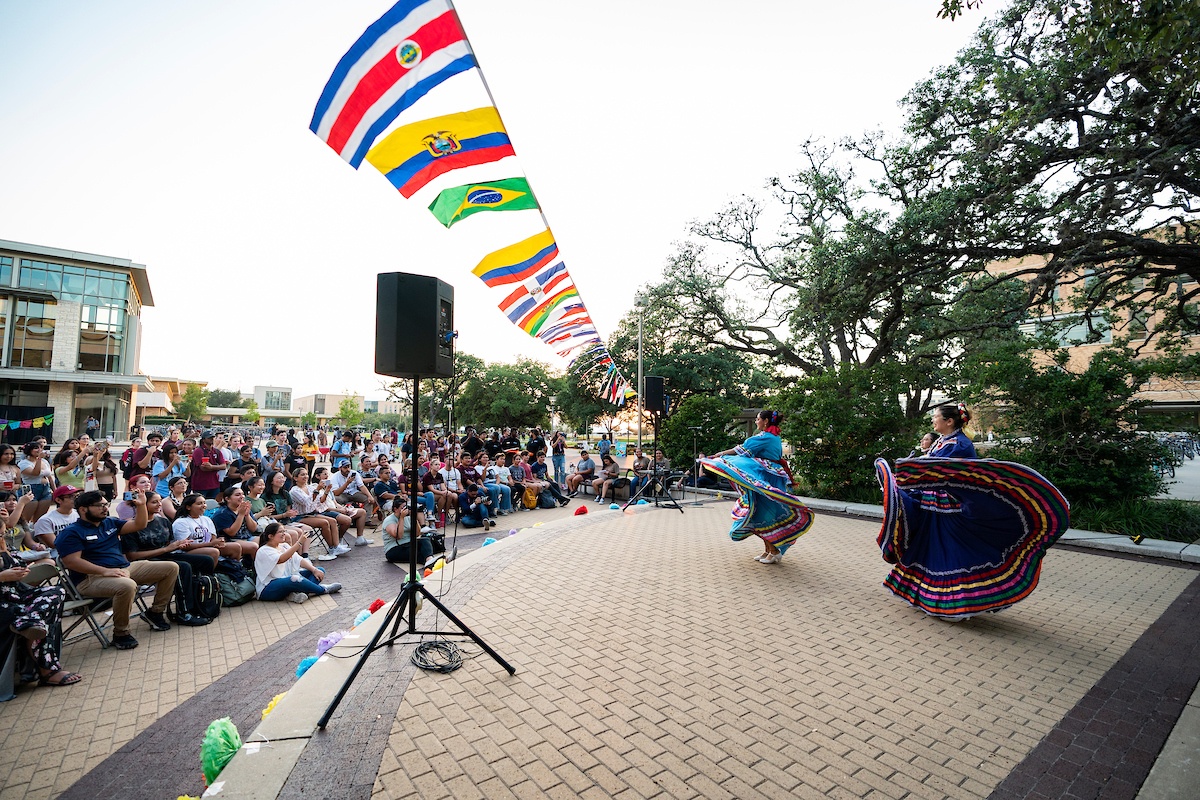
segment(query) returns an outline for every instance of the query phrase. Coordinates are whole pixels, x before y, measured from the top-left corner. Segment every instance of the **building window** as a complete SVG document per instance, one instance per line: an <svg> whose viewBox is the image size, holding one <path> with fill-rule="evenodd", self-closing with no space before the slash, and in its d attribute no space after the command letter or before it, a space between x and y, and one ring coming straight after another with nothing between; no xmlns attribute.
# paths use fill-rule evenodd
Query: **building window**
<svg viewBox="0 0 1200 800"><path fill-rule="evenodd" d="M0 256L0 286L8 288L11 284L12 278L13 258L5 256Z"/></svg>
<svg viewBox="0 0 1200 800"><path fill-rule="evenodd" d="M321 395L317 395L314 399L314 414L323 415L326 413L325 402L325 396Z"/></svg>
<svg viewBox="0 0 1200 800"><path fill-rule="evenodd" d="M126 316L123 307L114 304L102 305L94 305L90 303L82 306L81 311L78 370L119 373L121 369Z"/></svg>
<svg viewBox="0 0 1200 800"><path fill-rule="evenodd" d="M0 404L12 406L48 406L48 393L49 383L43 382L18 382L0 381Z"/></svg>
<svg viewBox="0 0 1200 800"><path fill-rule="evenodd" d="M291 395L290 391L265 390L264 408L268 410L286 410L290 409L291 403Z"/></svg>
<svg viewBox="0 0 1200 800"><path fill-rule="evenodd" d="M50 369L52 362L52 355L56 308L53 302L36 301L16 298L14 304L12 344L9 356L9 367L21 368Z"/></svg>
<svg viewBox="0 0 1200 800"><path fill-rule="evenodd" d="M1133 310L1130 315L1129 332L1132 337L1141 339L1145 339L1149 337L1149 333L1150 313L1145 310Z"/></svg>
<svg viewBox="0 0 1200 800"><path fill-rule="evenodd" d="M76 388L71 430L75 432L84 432L87 416L95 416L101 422L101 435L113 435L116 439L128 435L129 413L132 392L128 389L116 387L94 387L84 384L77 384Z"/></svg>

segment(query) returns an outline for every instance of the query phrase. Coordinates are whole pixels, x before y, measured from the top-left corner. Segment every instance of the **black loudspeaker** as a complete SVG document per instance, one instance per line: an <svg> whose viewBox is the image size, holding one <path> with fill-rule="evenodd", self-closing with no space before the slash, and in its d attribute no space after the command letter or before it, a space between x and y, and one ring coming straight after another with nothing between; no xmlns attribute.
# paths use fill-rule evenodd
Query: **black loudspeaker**
<svg viewBox="0 0 1200 800"><path fill-rule="evenodd" d="M375 362L375 373L396 377L452 377L454 356L453 287L434 277L402 273L380 273L377 282L377 312Z"/></svg>
<svg viewBox="0 0 1200 800"><path fill-rule="evenodd" d="M664 380L662 376L645 376L643 388L643 406L646 411L658 413L665 413Z"/></svg>

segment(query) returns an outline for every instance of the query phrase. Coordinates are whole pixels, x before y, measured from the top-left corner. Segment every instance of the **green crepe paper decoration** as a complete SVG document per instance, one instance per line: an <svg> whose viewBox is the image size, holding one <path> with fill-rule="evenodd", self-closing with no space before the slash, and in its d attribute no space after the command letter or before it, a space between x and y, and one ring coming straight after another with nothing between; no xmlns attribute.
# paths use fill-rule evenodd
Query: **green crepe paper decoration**
<svg viewBox="0 0 1200 800"><path fill-rule="evenodd" d="M237 729L229 717L214 720L206 729L201 750L201 759L206 785L211 785L241 746L242 742Z"/></svg>

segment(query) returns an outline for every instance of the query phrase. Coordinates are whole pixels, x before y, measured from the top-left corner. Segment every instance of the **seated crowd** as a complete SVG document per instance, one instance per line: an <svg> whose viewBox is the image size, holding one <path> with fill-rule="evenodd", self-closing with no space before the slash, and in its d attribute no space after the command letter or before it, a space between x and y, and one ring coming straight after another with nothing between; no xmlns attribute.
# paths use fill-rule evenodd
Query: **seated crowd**
<svg viewBox="0 0 1200 800"><path fill-rule="evenodd" d="M60 623L68 587L84 597L111 601L112 644L122 651L139 646L130 627L139 586L154 585L148 609L139 615L153 631L169 631L171 624L206 625L201 598L208 579L249 580L258 599L303 602L311 595L333 593L341 589L316 562L331 562L375 541L366 537L367 526L382 525L385 559L406 564L414 541L422 564L434 554L433 534L450 523L491 531L500 516L541 507L564 507L588 485L599 502L611 498L621 477L606 436L599 445L599 467L585 448L568 475L565 434L556 431L548 440L535 428L524 445L511 428L480 436L470 427L462 438L425 431L404 436L376 431L366 439L354 431L304 434L302 443L293 431L268 432L258 447L252 432L172 429L136 440L114 461L110 441L72 438L50 457L44 437L35 439L17 451L0 443L0 611L11 631L23 639L43 685L68 685L81 678L62 669L55 637L46 634ZM55 560L65 572L58 584L24 584L30 565ZM638 450L630 475L630 492L666 462L659 450L653 463ZM420 485L414 538L406 472L415 458ZM117 500L118 478L125 489ZM331 468L319 463L327 453Z"/></svg>

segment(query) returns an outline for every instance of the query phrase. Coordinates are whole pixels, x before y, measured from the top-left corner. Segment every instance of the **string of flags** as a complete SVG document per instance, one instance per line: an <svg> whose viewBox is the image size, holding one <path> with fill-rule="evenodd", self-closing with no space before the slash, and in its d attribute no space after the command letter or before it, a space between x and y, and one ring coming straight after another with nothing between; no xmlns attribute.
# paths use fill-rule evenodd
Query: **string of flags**
<svg viewBox="0 0 1200 800"><path fill-rule="evenodd" d="M14 430L21 428L27 429L31 428L35 429L39 429L53 424L54 413L23 420L11 420L0 418L0 427L7 425L9 429Z"/></svg>
<svg viewBox="0 0 1200 800"><path fill-rule="evenodd" d="M368 27L337 64L316 104L310 129L356 170L364 160L380 171L405 199L454 181L455 171L498 162L517 155L451 0L400 0ZM442 187L427 207L437 221L448 229L484 211L538 211L545 230L485 255L472 272L496 293L498 308L514 325L551 347L596 388L599 395L619 406L637 394L608 352L569 273L549 225L527 177L509 161L509 174L498 168L503 178ZM412 106L452 77L473 71L490 99L491 105L409 122L403 118Z"/></svg>

